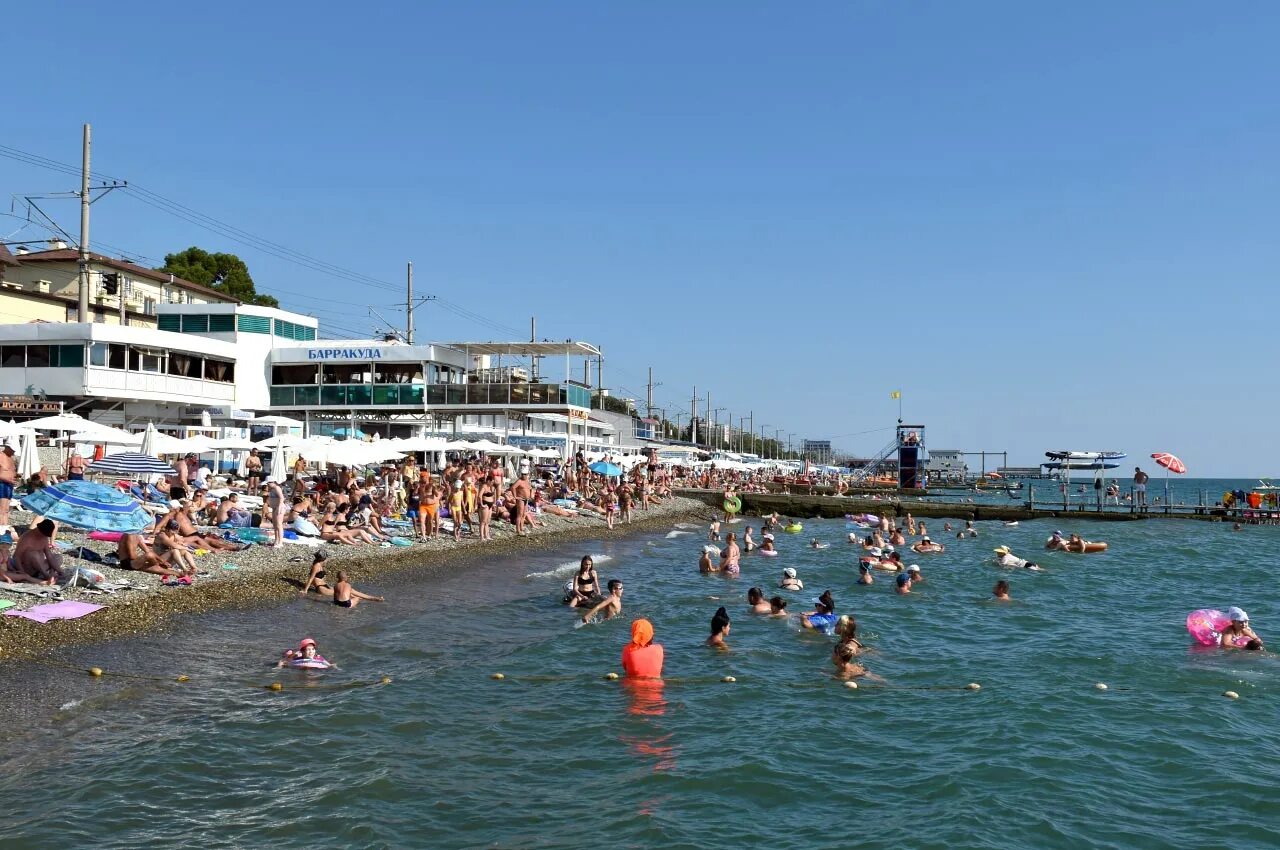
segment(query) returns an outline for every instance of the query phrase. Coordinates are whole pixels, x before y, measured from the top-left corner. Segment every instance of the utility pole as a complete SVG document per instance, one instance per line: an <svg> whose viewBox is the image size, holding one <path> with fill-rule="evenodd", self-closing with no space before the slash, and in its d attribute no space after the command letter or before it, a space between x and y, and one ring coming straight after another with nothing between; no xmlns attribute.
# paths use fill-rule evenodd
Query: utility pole
<svg viewBox="0 0 1280 850"><path fill-rule="evenodd" d="M696 447L697 443L696 415L697 413L697 405L696 384L693 389L693 393L691 405L691 441Z"/></svg>
<svg viewBox="0 0 1280 850"><path fill-rule="evenodd" d="M762 423L760 427L760 454L763 459L768 459L764 457L767 453L767 445L765 439L765 430L768 426Z"/></svg>
<svg viewBox="0 0 1280 850"><path fill-rule="evenodd" d="M748 426L748 431L751 436L751 453L755 455L755 437L753 416L754 418L754 412L750 411L747 418Z"/></svg>
<svg viewBox="0 0 1280 850"><path fill-rule="evenodd" d="M711 401L711 393L708 389L706 396L706 401L704 423L708 429L707 434L707 438L708 448L713 448L714 432L710 424L712 416Z"/></svg>
<svg viewBox="0 0 1280 850"><path fill-rule="evenodd" d="M604 402L603 362L603 350L599 349L600 353L597 360L597 381L598 385L599 409L603 411L605 407Z"/></svg>
<svg viewBox="0 0 1280 850"><path fill-rule="evenodd" d="M87 123L83 125L82 150L82 167L80 199L79 280L78 303L78 321L82 323L89 321L89 250L90 204L89 182L90 178L91 125Z"/></svg>
<svg viewBox="0 0 1280 850"><path fill-rule="evenodd" d="M413 344L414 334L413 312L414 308L413 299L413 265L410 260L407 264L406 321L406 342L409 346Z"/></svg>
<svg viewBox="0 0 1280 850"><path fill-rule="evenodd" d="M651 420L654 409L653 398L654 381L653 383L653 370L651 366L648 369L647 399L646 404L648 416Z"/></svg>
<svg viewBox="0 0 1280 850"><path fill-rule="evenodd" d="M539 363L539 358L536 354L531 357L531 381L535 383L538 381ZM536 316L531 317L531 335L530 339L531 343L536 343Z"/></svg>

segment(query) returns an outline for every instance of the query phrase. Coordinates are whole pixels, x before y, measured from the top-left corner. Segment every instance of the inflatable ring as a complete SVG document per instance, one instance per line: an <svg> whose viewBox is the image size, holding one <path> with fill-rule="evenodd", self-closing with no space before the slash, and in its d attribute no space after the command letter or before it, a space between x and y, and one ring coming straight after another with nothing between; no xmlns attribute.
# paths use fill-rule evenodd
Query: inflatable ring
<svg viewBox="0 0 1280 850"><path fill-rule="evenodd" d="M1231 621L1225 614L1215 609L1202 609L1191 612L1187 617L1186 626L1188 631L1196 641L1203 645L1210 646L1215 646L1219 645L1222 630L1228 627Z"/></svg>
<svg viewBox="0 0 1280 850"><path fill-rule="evenodd" d="M742 508L742 503L740 498L736 496L732 496L732 497L725 499L723 503L723 508L727 514L736 514L740 512Z"/></svg>
<svg viewBox="0 0 1280 850"><path fill-rule="evenodd" d="M287 662L286 666L296 669L326 670L331 667L331 664L322 658L295 658Z"/></svg>
<svg viewBox="0 0 1280 850"><path fill-rule="evenodd" d="M758 551L760 555L768 557L776 557L778 554L777 550L764 550L762 549Z"/></svg>
<svg viewBox="0 0 1280 850"><path fill-rule="evenodd" d="M803 530L803 525L799 523L795 523L785 527L783 530L788 533L794 534L799 533Z"/></svg>

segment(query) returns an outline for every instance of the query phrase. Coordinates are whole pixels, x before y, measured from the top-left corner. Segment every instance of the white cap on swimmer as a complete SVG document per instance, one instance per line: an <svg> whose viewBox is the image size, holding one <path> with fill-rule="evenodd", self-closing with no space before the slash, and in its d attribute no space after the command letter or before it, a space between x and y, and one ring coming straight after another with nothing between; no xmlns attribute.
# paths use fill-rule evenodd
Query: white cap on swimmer
<svg viewBox="0 0 1280 850"><path fill-rule="evenodd" d="M1231 607L1226 614L1231 621L1248 622L1249 620L1247 613L1238 607Z"/></svg>
<svg viewBox="0 0 1280 850"><path fill-rule="evenodd" d="M794 568L785 568L783 573L786 578L797 578L797 573Z"/></svg>

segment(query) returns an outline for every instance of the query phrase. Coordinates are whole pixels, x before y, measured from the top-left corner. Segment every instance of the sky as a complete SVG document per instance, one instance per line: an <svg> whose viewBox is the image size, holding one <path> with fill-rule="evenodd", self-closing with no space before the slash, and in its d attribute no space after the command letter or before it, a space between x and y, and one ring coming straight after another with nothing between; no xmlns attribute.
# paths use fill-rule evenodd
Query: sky
<svg viewBox="0 0 1280 850"><path fill-rule="evenodd" d="M548 3L310 3L302 16L285 4L60 4L57 13L28 3L8 12L7 107L0 116L0 145L78 166L81 124L93 124L93 168L237 228L217 233L158 208L139 190L117 190L93 204L93 247L154 261L190 245L240 254L262 290L321 320L323 333L356 338L401 322L405 262L414 262L416 292L440 296L415 312L419 340L522 338L536 315L539 337L587 339L605 350L605 384L642 401L649 366L669 416L710 390L713 406L800 438L830 439L849 452L871 454L889 439L901 390L905 419L925 425L930 447L1008 451L1011 464L1036 464L1047 449L1120 450L1142 461L1155 450L1178 453L1195 477L1280 475L1273 378L1278 263L1280 6L1265 3L775 2ZM19 196L77 189L75 177L0 156L0 190ZM5 204L0 238L47 238ZM74 200L40 202L72 234L79 223Z"/></svg>

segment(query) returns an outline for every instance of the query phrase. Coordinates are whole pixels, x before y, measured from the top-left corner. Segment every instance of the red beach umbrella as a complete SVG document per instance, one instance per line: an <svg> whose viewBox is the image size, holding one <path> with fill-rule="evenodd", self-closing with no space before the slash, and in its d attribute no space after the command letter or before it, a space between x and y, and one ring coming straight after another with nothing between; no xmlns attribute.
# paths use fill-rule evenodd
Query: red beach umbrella
<svg viewBox="0 0 1280 850"><path fill-rule="evenodd" d="M1168 477L1170 472L1177 474L1184 474L1187 470L1185 464L1175 455L1165 452L1152 453L1151 457L1157 464L1166 468L1165 504L1166 512L1170 509L1168 481Z"/></svg>

